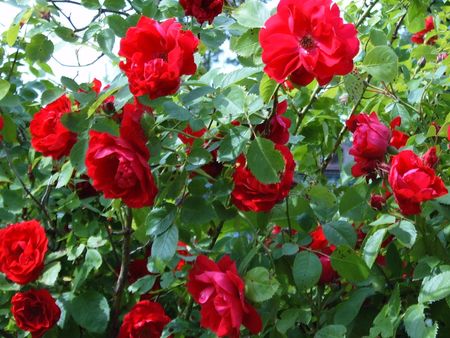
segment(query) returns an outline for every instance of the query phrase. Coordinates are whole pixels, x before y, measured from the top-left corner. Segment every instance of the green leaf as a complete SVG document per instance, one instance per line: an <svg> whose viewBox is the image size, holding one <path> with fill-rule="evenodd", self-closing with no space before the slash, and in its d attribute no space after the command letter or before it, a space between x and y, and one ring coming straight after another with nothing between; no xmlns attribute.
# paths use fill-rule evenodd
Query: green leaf
<svg viewBox="0 0 450 338"><path fill-rule="evenodd" d="M407 333L410 338L433 338L437 336L438 329L438 325L439 324L435 323L430 327L425 324L425 317L424 313L425 307L421 304L417 304L409 307L406 311L404 315L404 322L405 328Z"/></svg>
<svg viewBox="0 0 450 338"><path fill-rule="evenodd" d="M6 41L9 46L12 47L15 43L17 39L20 28L20 24L13 24L6 32Z"/></svg>
<svg viewBox="0 0 450 338"><path fill-rule="evenodd" d="M10 84L7 80L1 79L0 80L0 100L2 100L8 93L10 88Z"/></svg>
<svg viewBox="0 0 450 338"><path fill-rule="evenodd" d="M274 143L270 140L260 137L256 137L251 143L247 152L246 157L248 167L254 176L263 184L271 184L280 182L280 174L284 169L285 163L283 157L279 151L274 148Z"/></svg>
<svg viewBox="0 0 450 338"><path fill-rule="evenodd" d="M178 238L178 228L173 224L168 230L161 234L155 237L152 247L152 257L155 257L164 261L170 260L175 254L177 248Z"/></svg>
<svg viewBox="0 0 450 338"><path fill-rule="evenodd" d="M246 296L251 300L257 302L263 302L272 298L275 293L279 287L279 282L273 277L271 277L268 270L262 267L256 267L247 272L244 278L245 280Z"/></svg>
<svg viewBox="0 0 450 338"><path fill-rule="evenodd" d="M91 291L89 290L75 297L69 305L70 313L76 323L88 331L101 334L106 330L110 314L110 307L105 297L101 294L95 291Z"/></svg>
<svg viewBox="0 0 450 338"><path fill-rule="evenodd" d="M113 59L117 59L116 55L112 53L115 41L115 35L112 29L102 29L96 36L96 40L101 49L103 53L107 55L111 58Z"/></svg>
<svg viewBox="0 0 450 338"><path fill-rule="evenodd" d="M376 317L373 322L373 326L370 330L370 338L377 338L381 336L383 338L388 338L395 337L396 330L401 320L399 316L400 308L401 308L399 286L397 285L392 293L389 301L382 309Z"/></svg>
<svg viewBox="0 0 450 338"><path fill-rule="evenodd" d="M362 96L364 92L365 86L363 77L350 73L343 78L345 88L353 102L358 102L359 100Z"/></svg>
<svg viewBox="0 0 450 338"><path fill-rule="evenodd" d="M322 271L322 267L321 263L319 259L315 254L308 251L302 251L296 255L293 266L292 271L294 279L296 285L299 290L305 290L311 288L317 284L320 278Z"/></svg>
<svg viewBox="0 0 450 338"><path fill-rule="evenodd" d="M334 245L338 246L343 245L347 245L351 247L355 246L357 238L356 233L353 227L350 223L343 221L333 221L323 225L323 229L326 237L329 242Z"/></svg>
<svg viewBox="0 0 450 338"><path fill-rule="evenodd" d="M92 124L91 129L96 131L109 133L110 134L114 136L119 136L119 128L118 124L108 117L99 115L100 116L95 116L94 120Z"/></svg>
<svg viewBox="0 0 450 338"><path fill-rule="evenodd" d="M128 287L128 291L132 293L136 293L140 295L144 294L150 291L153 287L155 283L157 277L154 275L148 275L141 278L140 278L134 283Z"/></svg>
<svg viewBox="0 0 450 338"><path fill-rule="evenodd" d="M364 260L369 268L371 268L374 263L376 259L385 235L387 230L385 229L379 229L369 237L366 239L365 244L363 250L363 256Z"/></svg>
<svg viewBox="0 0 450 338"><path fill-rule="evenodd" d="M69 42L73 42L77 41L78 38L73 30L66 27L58 27L55 29L55 33L63 40Z"/></svg>
<svg viewBox="0 0 450 338"><path fill-rule="evenodd" d="M370 34L370 39L371 43L375 46L380 46L387 45L388 43L388 41L386 35L382 30L376 29L371 29Z"/></svg>
<svg viewBox="0 0 450 338"><path fill-rule="evenodd" d="M107 8L113 10L120 10L126 6L125 0L105 0L104 5Z"/></svg>
<svg viewBox="0 0 450 338"><path fill-rule="evenodd" d="M347 299L336 306L336 310L334 316L334 323L343 325L347 326L356 318L364 302L368 297L372 296L376 292L371 288L361 288L353 291Z"/></svg>
<svg viewBox="0 0 450 338"><path fill-rule="evenodd" d="M67 88L68 89L72 91L76 92L79 90L79 86L78 83L74 80L70 78L63 76L61 78L61 84Z"/></svg>
<svg viewBox="0 0 450 338"><path fill-rule="evenodd" d="M44 272L43 271L41 278L40 276L39 282L44 284L47 286L53 286L57 280L59 273L61 270L61 263L58 261L50 264L46 266Z"/></svg>
<svg viewBox="0 0 450 338"><path fill-rule="evenodd" d="M229 129L229 133L223 139L218 150L218 162L227 162L234 161L243 151L247 142L250 137L251 133L248 127L239 126Z"/></svg>
<svg viewBox="0 0 450 338"><path fill-rule="evenodd" d="M268 75L264 73L260 83L259 90L260 95L265 103L268 103L271 99L274 94L278 84L276 81L268 77Z"/></svg>
<svg viewBox="0 0 450 338"><path fill-rule="evenodd" d="M84 172L86 168L85 165L85 156L87 151L88 145L88 140L84 138L80 138L75 144L72 149L70 153L70 163L71 161L73 167L79 172Z"/></svg>
<svg viewBox="0 0 450 338"><path fill-rule="evenodd" d="M394 80L397 76L398 70L398 58L396 54L392 48L387 46L377 46L368 52L364 58L363 67L368 73L372 75L374 79L379 81L390 82Z"/></svg>
<svg viewBox="0 0 450 338"><path fill-rule="evenodd" d="M403 245L408 248L412 248L416 240L417 236L417 232L414 225L410 222L405 220L401 220L395 227L389 229L389 232L394 235L399 242Z"/></svg>
<svg viewBox="0 0 450 338"><path fill-rule="evenodd" d="M338 208L336 196L325 187L320 185L315 185L317 186L313 186L309 192L311 203L311 207L317 217L323 222L331 219L335 214Z"/></svg>
<svg viewBox="0 0 450 338"><path fill-rule="evenodd" d="M126 32L130 26L128 22L122 16L118 15L111 15L107 17L107 22L109 26L116 36L120 37L124 37L126 33Z"/></svg>
<svg viewBox="0 0 450 338"><path fill-rule="evenodd" d="M256 54L260 51L260 45L258 37L259 29L250 29L240 36L235 38L231 38L230 48L239 55L243 57L248 57L252 56Z"/></svg>
<svg viewBox="0 0 450 338"><path fill-rule="evenodd" d="M285 334L289 329L294 327L298 318L300 309L290 309L283 311L280 317L282 317L280 319L276 321L276 327L279 332L283 334Z"/></svg>
<svg viewBox="0 0 450 338"><path fill-rule="evenodd" d="M197 147L194 147L191 151L188 157L188 161L191 165L186 169L191 170L200 167L208 163L212 160L212 156L211 155L206 149Z"/></svg>
<svg viewBox="0 0 450 338"><path fill-rule="evenodd" d="M181 213L181 219L184 224L191 225L200 225L208 223L216 217L216 214L212 205L202 197L198 196L193 196L186 198L182 206Z"/></svg>
<svg viewBox="0 0 450 338"><path fill-rule="evenodd" d="M91 267L97 270L101 267L102 263L102 257L99 252L95 249L89 249L86 251L85 260L85 265L88 265L86 266Z"/></svg>
<svg viewBox="0 0 450 338"><path fill-rule="evenodd" d="M347 189L341 199L339 206L339 211L341 215L350 219L357 222L365 219L366 213L369 206L367 202L367 188L365 184L351 187Z"/></svg>
<svg viewBox="0 0 450 338"><path fill-rule="evenodd" d="M250 28L259 28L263 27L265 22L270 16L270 12L266 4L260 1L256 0L248 0L234 11L233 15L237 22L242 26Z"/></svg>
<svg viewBox="0 0 450 338"><path fill-rule="evenodd" d="M67 184L70 180L72 176L74 170L70 162L66 162L61 168L61 170L58 178L58 182L56 186L56 189L66 186Z"/></svg>
<svg viewBox="0 0 450 338"><path fill-rule="evenodd" d="M3 129L1 133L5 141L10 142L8 143L13 143L17 141L17 129L16 125L14 121L9 114L3 113L2 118L3 116L4 125Z"/></svg>
<svg viewBox="0 0 450 338"><path fill-rule="evenodd" d="M244 114L245 102L246 94L242 87L236 86L231 86L225 90L214 99L213 103L215 108L222 113L226 120L226 122L230 122L238 118Z"/></svg>
<svg viewBox="0 0 450 338"><path fill-rule="evenodd" d="M315 334L314 338L345 338L347 330L345 326L339 325L327 325L321 329Z"/></svg>
<svg viewBox="0 0 450 338"><path fill-rule="evenodd" d="M153 208L146 218L146 234L150 236L157 236L165 232L169 227L173 225L176 215L176 211L174 206L170 205L166 205L165 207Z"/></svg>
<svg viewBox="0 0 450 338"><path fill-rule="evenodd" d="M41 34L37 34L32 37L30 42L27 45L25 49L26 56L32 61L46 62L50 59L52 54L54 50L54 45L45 35Z"/></svg>
<svg viewBox="0 0 450 338"><path fill-rule="evenodd" d="M336 270L340 276L352 282L358 282L366 280L370 274L370 270L367 266L363 259L359 256L350 247L346 246L340 246L332 253L331 258L331 264L334 270Z"/></svg>
<svg viewBox="0 0 450 338"><path fill-rule="evenodd" d="M419 295L418 299L419 303L423 303L434 302L442 299L450 295L450 271L446 271L436 275L424 278Z"/></svg>

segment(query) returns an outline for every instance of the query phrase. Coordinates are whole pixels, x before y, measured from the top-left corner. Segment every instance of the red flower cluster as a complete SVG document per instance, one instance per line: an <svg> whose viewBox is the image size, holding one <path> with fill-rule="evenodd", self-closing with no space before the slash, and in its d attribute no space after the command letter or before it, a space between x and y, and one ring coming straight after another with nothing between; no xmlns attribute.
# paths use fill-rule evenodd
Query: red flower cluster
<svg viewBox="0 0 450 338"><path fill-rule="evenodd" d="M335 249L335 246L329 244L326 238L321 225L319 225L314 231L310 233L312 240L308 247L313 250L321 252L322 253L316 253L321 263L322 267L322 271L319 282L325 284L333 282L338 276L335 270L332 268L331 263L330 256Z"/></svg>
<svg viewBox="0 0 450 338"><path fill-rule="evenodd" d="M201 24L207 21L211 24L216 16L217 16L222 12L224 0L179 0L180 5L182 6L185 11L185 15L195 17L197 21Z"/></svg>
<svg viewBox="0 0 450 338"><path fill-rule="evenodd" d="M24 285L34 281L39 277L44 267L44 260L48 247L48 240L44 229L39 222L34 220L12 224L0 230L0 271L5 274L7 278L16 283Z"/></svg>
<svg viewBox="0 0 450 338"><path fill-rule="evenodd" d="M244 292L245 288L244 282L239 275L235 264L227 254L219 260L217 264L206 256L200 254L197 258L188 276L187 288L189 293L193 296L194 300L201 305L201 326L210 329L220 337L228 336L234 338L240 337L240 329L241 325L247 327L252 334L258 334L262 329L262 322L259 315L252 305L246 301Z"/></svg>
<svg viewBox="0 0 450 338"><path fill-rule="evenodd" d="M332 4L331 0L281 0L278 6L276 14L267 20L265 27L261 29L259 37L260 43L263 50L262 59L265 64L265 72L279 83L283 83L288 77L292 83L302 86L306 86L315 79L323 86L331 81L334 75L344 75L350 73L353 68L353 59L359 51L359 41L357 37L357 31L353 24L345 24L340 16L340 10L336 4Z"/></svg>
<svg viewBox="0 0 450 338"><path fill-rule="evenodd" d="M435 27L433 18L432 16L428 16L425 20L425 28L422 30L412 35L411 39L411 43L412 42L416 44L421 44L425 43L429 45L435 44L436 40L437 40L437 36L434 36L430 38L425 42L425 36L428 32L433 31Z"/></svg>
<svg viewBox="0 0 450 338"><path fill-rule="evenodd" d="M276 110L276 114L270 118L270 120L264 123L257 126L256 130L267 138L271 140L277 144L286 144L289 140L290 135L289 130L291 124L291 120L283 115L287 110L288 105L286 99L278 104Z"/></svg>
<svg viewBox="0 0 450 338"><path fill-rule="evenodd" d="M61 313L60 309L51 295L47 290L43 289L39 290L32 289L27 291L17 293L12 297L11 304L12 304L11 311L18 327L25 331L29 331L33 338L40 338L50 329L56 324L60 317Z"/></svg>
<svg viewBox="0 0 450 338"><path fill-rule="evenodd" d="M120 44L119 55L127 59L119 65L128 78L131 92L136 96L148 95L152 99L176 93L180 85L180 76L185 75L193 75L196 71L196 65L194 61L194 53L198 45L198 40L191 31L183 31L181 24L172 19L160 23L150 18L142 17L136 26L129 28Z"/></svg>
<svg viewBox="0 0 450 338"><path fill-rule="evenodd" d="M34 115L30 125L31 139L31 143L34 149L40 152L45 156L50 156L54 159L57 160L69 154L73 146L77 140L77 135L66 128L61 122L61 116L64 114L71 113L72 109L70 100L65 94L53 102L49 104Z"/></svg>
<svg viewBox="0 0 450 338"><path fill-rule="evenodd" d="M237 158L236 169L233 176L234 184L234 188L232 192L232 200L238 209L245 211L253 211L257 212L264 211L269 211L279 202L286 198L292 186L294 175L295 163L292 155L290 151L286 146L279 144L275 144L275 148L282 154L285 163L285 167L279 183L271 184L263 184L254 176L246 165L246 157L242 154Z"/></svg>
<svg viewBox="0 0 450 338"><path fill-rule="evenodd" d="M139 208L153 205L154 200L158 191L153 178L148 162L150 154L145 144L145 136L140 124L140 119L145 111L136 105L128 104L124 109L123 118L120 131L120 137L113 136L107 133L103 133L94 131L90 131L90 139L86 159L87 172L93 181L94 188L102 192L106 198L121 198L126 205L133 208Z"/></svg>
<svg viewBox="0 0 450 338"><path fill-rule="evenodd" d="M164 328L171 320L166 314L163 307L158 303L147 300L139 301L124 318L119 333L118 338L127 338L150 337L160 337Z"/></svg>
<svg viewBox="0 0 450 338"><path fill-rule="evenodd" d="M356 163L352 168L352 175L356 177L367 175L373 176L376 170L383 161L388 147L391 136L391 132L388 127L380 122L375 112L373 112L369 115L366 114L352 115L346 124L348 128L353 134L353 145L349 151L350 154L353 155Z"/></svg>
<svg viewBox="0 0 450 338"><path fill-rule="evenodd" d="M437 198L448 193L448 192L441 178L437 177L435 172L426 162L426 160L420 158L412 150L405 150L392 158L391 163L391 167L389 175L389 182L396 200L400 208L401 212L405 215L414 215L420 213L421 209L420 204L425 201Z"/></svg>

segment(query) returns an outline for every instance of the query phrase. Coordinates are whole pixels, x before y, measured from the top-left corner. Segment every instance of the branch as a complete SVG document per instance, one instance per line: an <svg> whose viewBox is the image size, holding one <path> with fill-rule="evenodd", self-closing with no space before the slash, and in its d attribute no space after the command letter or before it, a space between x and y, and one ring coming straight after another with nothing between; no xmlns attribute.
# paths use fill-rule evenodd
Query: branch
<svg viewBox="0 0 450 338"><path fill-rule="evenodd" d="M92 61L88 63L84 64L72 65L65 64L56 59L53 55L52 58L53 59L59 64L62 66L67 67L75 67L73 68L85 67L90 66L94 64L101 58L104 56L104 53L102 53Z"/></svg>
<svg viewBox="0 0 450 338"><path fill-rule="evenodd" d="M358 28L370 14L372 9L373 9L375 5L380 1L378 0L374 0L369 6L366 10L361 16L358 20L356 24L355 25L356 28Z"/></svg>
<svg viewBox="0 0 450 338"><path fill-rule="evenodd" d="M130 245L131 241L132 225L132 210L129 208L127 208L127 214L126 219L122 227L124 232L122 246L122 250L121 265L119 274L114 291L113 302L113 306L111 312L110 332L109 337L115 337L117 333L119 326L119 319L122 297L125 287L127 281L129 265L130 261Z"/></svg>
<svg viewBox="0 0 450 338"><path fill-rule="evenodd" d="M298 119L296 127L294 133L296 135L299 130L300 126L306 114L311 108L314 102L318 99L318 95L321 89L321 88L318 84L313 91L307 104L298 114Z"/></svg>

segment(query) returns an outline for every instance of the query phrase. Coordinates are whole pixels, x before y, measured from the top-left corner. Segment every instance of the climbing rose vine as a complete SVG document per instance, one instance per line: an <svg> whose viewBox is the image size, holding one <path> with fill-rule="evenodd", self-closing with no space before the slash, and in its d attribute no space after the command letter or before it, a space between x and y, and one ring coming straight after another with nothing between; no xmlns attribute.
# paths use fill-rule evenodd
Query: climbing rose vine
<svg viewBox="0 0 450 338"><path fill-rule="evenodd" d="M226 0L135 0L11 1L6 8L18 13L12 21L1 25L0 66L0 336L42 338L237 337L319 337L447 337L450 330L450 193L450 125L448 76L449 8L443 1ZM80 56L87 49L99 54L93 62L82 64ZM61 58L61 50L71 50L79 62L74 65Z"/></svg>

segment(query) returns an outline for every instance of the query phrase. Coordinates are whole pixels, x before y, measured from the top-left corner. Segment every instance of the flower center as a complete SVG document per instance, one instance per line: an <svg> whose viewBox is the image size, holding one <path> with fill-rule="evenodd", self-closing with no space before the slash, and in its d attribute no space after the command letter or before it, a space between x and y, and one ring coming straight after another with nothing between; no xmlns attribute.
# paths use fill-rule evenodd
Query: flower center
<svg viewBox="0 0 450 338"><path fill-rule="evenodd" d="M315 43L313 39L310 35L304 35L300 40L300 44L304 49L309 50L313 49L315 47Z"/></svg>

